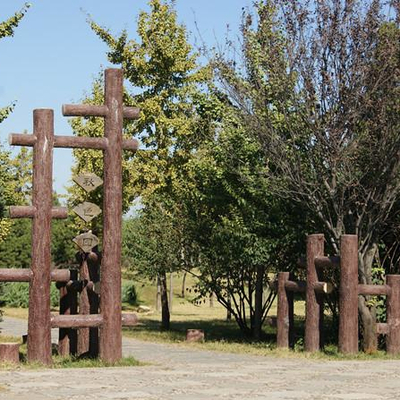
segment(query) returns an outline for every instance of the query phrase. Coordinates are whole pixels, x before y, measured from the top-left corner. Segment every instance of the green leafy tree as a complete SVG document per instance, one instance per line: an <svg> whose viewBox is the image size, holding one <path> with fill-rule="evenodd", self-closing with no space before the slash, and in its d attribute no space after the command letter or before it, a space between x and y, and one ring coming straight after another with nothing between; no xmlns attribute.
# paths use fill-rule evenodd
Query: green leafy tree
<svg viewBox="0 0 400 400"><path fill-rule="evenodd" d="M210 69L200 68L197 61L198 57L189 44L185 27L177 23L177 17L172 2L157 0L149 0L150 12L140 12L137 30L139 41L129 39L126 30L118 37L113 36L108 29L102 27L89 18L89 23L94 31L109 47L108 57L111 62L124 68L125 74L133 89L125 99L126 104L140 107L141 111L140 120L126 124L126 131L131 134L136 132L144 148L138 151L133 161L127 160L124 176L125 188L124 198L127 205L131 204L133 199L139 196L143 205L152 209L155 198L165 212L172 213L177 207L173 199L175 191L179 190L177 178L204 134L208 134L205 128L208 122L198 118L198 111L206 101L206 96L200 89L210 78ZM86 123L76 122L73 126L77 134L88 135L98 135L102 127L94 120L89 119ZM78 161L76 171L82 170L82 165L95 166L98 171L102 169L99 156L88 152L76 154ZM164 328L169 327L169 313L167 295L162 295L162 324ZM158 274L155 265L152 270L162 281L166 281L166 264L158 265ZM101 101L101 92L99 88L87 101Z"/></svg>
<svg viewBox="0 0 400 400"><path fill-rule="evenodd" d="M359 238L359 270L361 283L372 283L372 265L378 245L391 218L400 194L399 109L399 2L390 2L391 12L384 12L384 1L357 1L327 0L311 2L291 2L275 0L256 2L254 14L244 13L242 30L243 44L242 48L243 64L239 65L228 56L220 54L215 60L215 70L227 95L237 109L243 125L259 142L269 167L268 171L275 193L307 206L315 223L323 226L329 245L338 253L341 234L357 234ZM359 296L359 308L363 329L364 348L368 351L376 350L375 307L363 296Z"/></svg>

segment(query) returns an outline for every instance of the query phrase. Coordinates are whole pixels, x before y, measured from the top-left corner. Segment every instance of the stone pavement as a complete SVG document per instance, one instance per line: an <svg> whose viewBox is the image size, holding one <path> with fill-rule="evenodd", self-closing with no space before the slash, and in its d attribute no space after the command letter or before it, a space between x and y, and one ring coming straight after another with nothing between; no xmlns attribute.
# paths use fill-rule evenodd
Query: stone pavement
<svg viewBox="0 0 400 400"><path fill-rule="evenodd" d="M0 371L0 400L97 399L124 399L169 400L248 399L355 400L367 400L400 399L400 361L322 361L254 356L203 351L175 345L157 344L124 338L123 347L124 355L133 355L138 359L152 364L147 366L120 368L52 370L53 369ZM19 335L26 332L26 324L22 321L6 318L0 325L1 333Z"/></svg>

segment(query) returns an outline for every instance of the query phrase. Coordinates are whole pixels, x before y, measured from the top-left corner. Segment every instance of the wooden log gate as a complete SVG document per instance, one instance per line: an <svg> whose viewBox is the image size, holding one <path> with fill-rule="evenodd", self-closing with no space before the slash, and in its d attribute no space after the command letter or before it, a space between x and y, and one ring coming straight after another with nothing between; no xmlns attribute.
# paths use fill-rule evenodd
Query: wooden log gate
<svg viewBox="0 0 400 400"><path fill-rule="evenodd" d="M306 292L305 351L316 351L323 347L323 294L332 292L333 286L322 281L322 268L340 267L339 306L339 352L347 354L353 354L358 352L358 295L387 295L387 323L377 323L376 329L378 334L386 334L386 349L389 354L400 354L400 275L387 275L385 285L358 284L358 235L342 235L340 247L341 257L324 257L324 236L320 234L307 236L307 278L306 282L291 281L289 272L278 272L277 289L277 348L287 348L293 344L293 292Z"/></svg>
<svg viewBox="0 0 400 400"><path fill-rule="evenodd" d="M123 106L123 72L119 69L106 69L105 74L105 105L64 105L62 109L64 116L96 116L105 118L105 136L101 138L62 136L54 136L54 112L50 109L36 109L33 113L33 134L11 134L9 138L10 144L33 147L33 175L32 206L15 206L10 208L10 217L15 218L32 218L32 261L30 270L0 270L0 281L26 281L30 282L29 303L27 357L29 361L38 361L44 364L51 364L51 328L85 328L100 327L100 357L106 362L114 362L122 358L122 325L135 325L137 320L135 315L121 315L121 270L120 266L121 248L122 202L122 153L123 149L135 152L139 143L133 139L123 139L123 118L138 119L140 109ZM67 218L67 210L63 208L52 208L52 168L54 147L96 149L103 150L104 154L103 246L102 251L100 297L100 305L101 313L97 315L69 315L64 308L64 315L50 315L50 281L65 282L71 281L70 271L61 270L51 271L51 218Z"/></svg>

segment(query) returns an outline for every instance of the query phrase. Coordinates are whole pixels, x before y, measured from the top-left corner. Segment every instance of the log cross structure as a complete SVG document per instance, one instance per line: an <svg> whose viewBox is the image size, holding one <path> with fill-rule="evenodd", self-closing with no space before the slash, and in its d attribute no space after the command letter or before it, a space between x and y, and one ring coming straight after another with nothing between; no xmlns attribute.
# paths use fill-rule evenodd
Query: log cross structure
<svg viewBox="0 0 400 400"><path fill-rule="evenodd" d="M90 116L105 117L105 136L100 138L65 136L54 136L54 110L46 109L34 110L34 134L10 134L10 145L34 146L33 164L33 186L32 207L12 207L11 217L33 217L32 242L32 264L30 280L30 300L28 330L28 360L51 364L51 327L73 328L82 327L100 327L100 357L107 362L114 362L122 358L122 325L136 325L136 315L121 316L121 270L120 265L121 249L122 201L122 153L123 149L135 152L139 146L136 139L123 139L123 119L138 119L140 110L134 107L124 107L123 102L123 71L119 69L106 69L105 74L105 105L63 105L63 116ZM51 218L65 218L67 213L65 209L52 209L52 155L54 147L96 149L103 150L104 154L103 246L103 255L101 267L100 302L101 315L68 315L50 316L51 255L50 250Z"/></svg>
<svg viewBox="0 0 400 400"><path fill-rule="evenodd" d="M324 236L320 234L316 234L307 236L307 257L306 261L307 275L306 281L291 281L289 272L282 272L278 273L277 287L277 348L287 348L293 345L294 338L293 299L293 293L306 293L306 298L305 345L305 350L311 352L316 351L323 347L323 324L324 294L328 294L332 292L333 288L332 284L323 281L322 270L327 267L337 266L337 260L323 256L324 250Z"/></svg>

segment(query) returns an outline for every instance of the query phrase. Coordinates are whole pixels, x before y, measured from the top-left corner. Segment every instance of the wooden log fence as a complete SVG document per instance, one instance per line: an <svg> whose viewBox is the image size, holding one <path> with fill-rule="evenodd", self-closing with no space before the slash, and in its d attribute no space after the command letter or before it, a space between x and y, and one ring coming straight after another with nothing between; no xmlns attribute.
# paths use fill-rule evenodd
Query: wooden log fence
<svg viewBox="0 0 400 400"><path fill-rule="evenodd" d="M358 237L354 235L342 235L340 247L341 257L329 257L323 256L323 247L324 235L317 234L308 236L307 241L307 259L305 264L307 268L307 282L302 282L290 280L288 272L279 272L276 286L278 299L277 322L277 348L287 348L293 344L293 292L306 293L305 349L305 351L315 351L322 347L323 343L322 329L323 317L323 295L332 292L333 286L323 280L322 269L340 267L339 308L339 352L346 354L353 354L358 352L358 295L375 296L387 296L387 323L378 323L376 327L377 333L386 335L386 349L389 354L400 354L400 275L387 275L385 285L358 284Z"/></svg>

